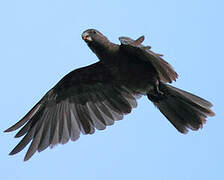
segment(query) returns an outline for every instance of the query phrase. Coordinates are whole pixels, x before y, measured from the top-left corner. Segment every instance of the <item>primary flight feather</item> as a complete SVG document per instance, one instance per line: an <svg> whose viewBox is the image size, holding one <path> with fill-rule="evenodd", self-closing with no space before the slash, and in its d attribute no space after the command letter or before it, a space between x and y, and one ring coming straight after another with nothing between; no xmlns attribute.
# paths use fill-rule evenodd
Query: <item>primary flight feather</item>
<svg viewBox="0 0 224 180"><path fill-rule="evenodd" d="M143 46L144 36L142 36L136 40L126 37L119 37L121 45L112 43L101 33L94 29L90 29L83 32L82 38L99 59L99 61L89 66L74 70L61 79L52 89L48 91L42 99L18 122L4 132L9 132L20 129L14 137L23 137L16 147L11 151L10 155L18 153L31 142L28 150L25 156L24 160L28 160L36 151L42 151L48 147L52 147L59 143L64 144L70 140L74 141L77 140L81 134L93 134L95 129L102 130L108 126L114 124L114 120L121 120L125 114L130 113L137 105L136 99L144 95L155 105L174 126L180 133L187 133L188 129L197 130L202 127L206 120L207 116L213 116L214 114L211 109L212 104L206 100L185 91L176 88L167 84L177 80L178 75L168 62L162 59L161 55L155 53L150 50L150 46Z"/></svg>

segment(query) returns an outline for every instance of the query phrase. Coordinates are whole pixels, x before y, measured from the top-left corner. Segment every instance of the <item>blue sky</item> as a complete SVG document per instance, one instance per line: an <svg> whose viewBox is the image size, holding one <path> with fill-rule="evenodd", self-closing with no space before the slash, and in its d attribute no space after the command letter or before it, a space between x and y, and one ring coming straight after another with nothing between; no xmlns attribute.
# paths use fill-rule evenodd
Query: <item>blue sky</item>
<svg viewBox="0 0 224 180"><path fill-rule="evenodd" d="M1 119L0 132L1 149L0 153L1 165L1 179L43 179L73 179L114 180L123 179L192 180L200 179L207 180L214 179L218 180L224 178L223 168L224 164L224 151L223 128L224 124L223 101L224 78L223 71L224 62L223 47L224 38L223 11L224 3L220 0L190 0L186 1L170 0L120 1L116 0L110 1L89 0L81 1L50 1L42 0L36 1L0 1L0 67L1 91L0 95ZM91 64L97 61L97 57L91 52L81 38L81 33L88 28L95 28L101 31L112 41L118 43L118 36L128 36L135 38L145 34L145 45L151 45L154 51L163 54L165 59L171 64L179 74L179 79L174 85L180 88L190 91L211 101L214 105L215 117L208 119L207 123L202 130L184 135L178 133L175 129L145 97L138 102L138 108L134 110L121 121L103 131L97 131L94 135L83 136L77 141L58 146L36 154L27 162L23 163L24 151L14 156L7 155L19 140L12 138L16 133L3 133L3 130L16 122L52 87L65 75L73 69Z"/></svg>

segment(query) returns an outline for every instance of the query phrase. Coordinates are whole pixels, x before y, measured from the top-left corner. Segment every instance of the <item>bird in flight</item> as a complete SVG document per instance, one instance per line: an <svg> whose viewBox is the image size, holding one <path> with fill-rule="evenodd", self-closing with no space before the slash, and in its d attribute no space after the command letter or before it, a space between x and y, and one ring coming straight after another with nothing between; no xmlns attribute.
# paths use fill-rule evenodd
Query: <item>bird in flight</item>
<svg viewBox="0 0 224 180"><path fill-rule="evenodd" d="M81 134L93 134L95 129L102 130L108 126L113 125L115 120L121 120L125 114L131 113L132 108L138 106L136 100L142 96L146 96L172 124L180 133L187 133L189 129L194 130L201 128L206 121L207 116L215 116L211 109L212 104L206 100L190 93L174 87L168 84L176 80L178 76L170 64L163 60L162 55L155 53L150 50L150 46L143 46L144 36L140 37L136 40L126 37L120 37L120 45L112 43L101 33L94 29L88 29L82 33L82 38L99 59L97 63L72 71L60 80L53 88L49 90L39 102L19 121L4 132L9 132L20 129L15 137L23 137L16 147L9 154L14 155L22 150L31 142L24 159L26 162L36 151L40 152L48 147L52 147L58 144L66 144L70 139L73 141L77 140Z"/></svg>

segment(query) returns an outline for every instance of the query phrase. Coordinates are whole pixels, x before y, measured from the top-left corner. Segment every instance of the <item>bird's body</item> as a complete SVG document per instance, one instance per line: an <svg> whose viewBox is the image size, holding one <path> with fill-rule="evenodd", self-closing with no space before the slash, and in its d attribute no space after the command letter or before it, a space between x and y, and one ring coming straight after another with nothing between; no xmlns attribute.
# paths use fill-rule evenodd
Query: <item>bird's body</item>
<svg viewBox="0 0 224 180"><path fill-rule="evenodd" d="M150 62L148 62L144 61L137 56L133 56L131 53L127 53L123 47L117 44L116 44L109 42L106 38L106 42L101 44L97 44L97 46L92 45L88 43L89 46L97 56L108 73L109 71L111 75L114 83L121 84L122 84L129 87L134 90L134 88L137 92L145 94L159 78L155 68L154 68Z"/></svg>
<svg viewBox="0 0 224 180"><path fill-rule="evenodd" d="M136 99L145 94L154 104L181 133L186 133L189 129L196 130L203 126L207 116L213 116L214 114L210 109L211 103L201 98L166 84L176 80L177 74L169 64L160 57L162 56L149 50L150 46L143 46L141 43L145 40L143 36L135 40L125 37L120 37L121 45L113 44L102 34L98 30L91 29L86 31L82 35L83 39L98 58L99 62L73 71L68 74L57 83L34 107L27 115L14 125L5 131L9 132L22 127L15 137L24 136L18 145L12 150L11 155L20 152L31 140L32 142L24 159L27 160L37 151L41 151L50 146L51 147L59 143L64 144L70 139L75 140L79 139L80 134L92 134L97 129L101 130L114 123L114 121L122 119L124 115L131 112L132 108L137 106Z"/></svg>

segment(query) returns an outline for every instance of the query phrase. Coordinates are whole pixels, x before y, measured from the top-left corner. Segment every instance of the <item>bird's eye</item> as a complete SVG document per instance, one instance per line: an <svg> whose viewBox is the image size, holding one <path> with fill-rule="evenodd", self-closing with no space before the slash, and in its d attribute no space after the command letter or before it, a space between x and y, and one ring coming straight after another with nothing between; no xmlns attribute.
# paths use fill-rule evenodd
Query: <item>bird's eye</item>
<svg viewBox="0 0 224 180"><path fill-rule="evenodd" d="M96 34L96 31L94 30L91 31L93 32L91 33Z"/></svg>

